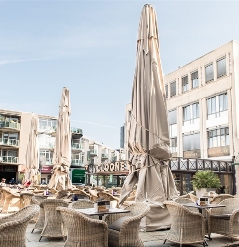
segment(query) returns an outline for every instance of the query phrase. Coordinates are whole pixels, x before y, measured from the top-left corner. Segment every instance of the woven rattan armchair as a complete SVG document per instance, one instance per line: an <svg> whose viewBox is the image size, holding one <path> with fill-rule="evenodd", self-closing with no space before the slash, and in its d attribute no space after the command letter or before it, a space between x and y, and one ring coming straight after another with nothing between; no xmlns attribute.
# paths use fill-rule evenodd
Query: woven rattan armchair
<svg viewBox="0 0 239 247"><path fill-rule="evenodd" d="M214 196L210 203L213 204L218 204L222 201L229 198L234 198L234 196L230 194L219 194L215 196Z"/></svg>
<svg viewBox="0 0 239 247"><path fill-rule="evenodd" d="M69 204L68 208L75 209L80 209L89 208L93 208L94 206L94 202L90 201L91 200L80 199L80 200L73 202Z"/></svg>
<svg viewBox="0 0 239 247"><path fill-rule="evenodd" d="M26 229L29 222L39 211L39 206L37 205L31 205L26 207L15 213L9 215L5 217L1 217L0 220L0 246L3 247L26 247Z"/></svg>
<svg viewBox="0 0 239 247"><path fill-rule="evenodd" d="M143 247L144 245L139 235L140 225L141 219L146 216L150 209L146 203L140 202L136 202L131 205L124 208L131 211L128 213L111 214L106 216L105 220L108 225L108 241L109 247L123 247L127 246L134 247Z"/></svg>
<svg viewBox="0 0 239 247"><path fill-rule="evenodd" d="M42 230L44 226L45 216L45 212L43 206L40 205L43 200L45 200L45 197L42 195L34 195L32 198L32 202L30 203L35 204L40 206L40 209L39 214L34 217L35 222L36 222L31 232L34 233L32 232L36 229ZM36 217L38 218L35 218Z"/></svg>
<svg viewBox="0 0 239 247"><path fill-rule="evenodd" d="M119 201L119 198L118 198L111 194L103 191L102 192L98 192L97 194L99 198L106 200L113 201L117 201L117 208L119 205L118 206Z"/></svg>
<svg viewBox="0 0 239 247"><path fill-rule="evenodd" d="M60 206L64 207L68 207L68 203L61 199L47 199L43 201L42 201L40 205L40 206L44 208L45 214L45 218L44 225L39 241L40 241L42 237L46 237L50 238L57 237L66 237L66 230L62 220L61 214L57 211L56 212L56 208Z"/></svg>
<svg viewBox="0 0 239 247"><path fill-rule="evenodd" d="M31 204L32 196L33 198L34 194L26 191L22 191L20 194L21 206L21 208L28 206Z"/></svg>
<svg viewBox="0 0 239 247"><path fill-rule="evenodd" d="M180 244L180 247L184 244L202 243L204 247L205 245L206 247L206 243L204 239L205 235L205 226L206 226L204 218L202 214L195 212L194 212L180 204L176 203L173 201L165 201L164 203L169 211L170 214L172 219L172 222L170 230L166 236L164 243L168 240L172 242Z"/></svg>
<svg viewBox="0 0 239 247"><path fill-rule="evenodd" d="M64 247L71 247L75 246L88 247L108 247L108 239L107 224L103 221L90 218L81 213L69 208L59 207L58 206L57 211L61 213L63 220L64 224L66 227L68 232L66 241Z"/></svg>
<svg viewBox="0 0 239 247"><path fill-rule="evenodd" d="M225 205L225 207L215 208L210 209L209 212L208 224L209 228L209 237L211 233L216 233L221 234L227 237L232 239L239 236L239 198L229 198L220 202L218 205Z"/></svg>

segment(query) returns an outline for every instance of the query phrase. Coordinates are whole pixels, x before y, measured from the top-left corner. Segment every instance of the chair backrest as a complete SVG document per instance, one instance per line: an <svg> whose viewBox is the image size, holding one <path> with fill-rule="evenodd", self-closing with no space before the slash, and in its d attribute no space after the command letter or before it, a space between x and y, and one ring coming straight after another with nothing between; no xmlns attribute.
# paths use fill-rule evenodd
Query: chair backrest
<svg viewBox="0 0 239 247"><path fill-rule="evenodd" d="M132 216L142 215L147 216L145 215L149 212L150 208L146 203L142 202L136 202L130 205L125 207L125 210L130 210L130 213L128 213Z"/></svg>
<svg viewBox="0 0 239 247"><path fill-rule="evenodd" d="M239 198L229 198L227 199L226 199L220 202L218 205L224 205L227 206L220 209L222 209L224 214L231 214L235 209L239 209Z"/></svg>
<svg viewBox="0 0 239 247"><path fill-rule="evenodd" d="M174 202L176 202L180 204L193 203L194 203L194 201L188 198L183 198L179 197L175 199L174 198Z"/></svg>
<svg viewBox="0 0 239 247"><path fill-rule="evenodd" d="M35 205L30 205L25 207L17 212L10 214L6 216L0 217L0 224L12 221L18 221L24 218L29 215L30 216L31 216L29 220L33 217L40 211L40 207L38 205L34 204Z"/></svg>
<svg viewBox="0 0 239 247"><path fill-rule="evenodd" d="M226 199L233 198L234 198L234 196L230 194L220 194L218 195L217 195L214 197L213 198L211 201L211 204L218 204L222 201Z"/></svg>
<svg viewBox="0 0 239 247"><path fill-rule="evenodd" d="M108 246L108 236L107 229L108 231L108 226L105 221L100 220L96 220L86 216L85 215L70 208L58 207L56 210L60 213L63 220L65 226L66 226L68 233L67 241L72 241L78 245L77 242L79 242L81 247L82 246L100 246L98 247L104 246L104 247ZM96 242L94 243L96 244L92 245L92 241Z"/></svg>
<svg viewBox="0 0 239 247"><path fill-rule="evenodd" d="M80 199L80 200L73 202L69 204L68 208L75 209L80 209L89 208L93 208L94 206L94 202L90 201L91 200Z"/></svg>

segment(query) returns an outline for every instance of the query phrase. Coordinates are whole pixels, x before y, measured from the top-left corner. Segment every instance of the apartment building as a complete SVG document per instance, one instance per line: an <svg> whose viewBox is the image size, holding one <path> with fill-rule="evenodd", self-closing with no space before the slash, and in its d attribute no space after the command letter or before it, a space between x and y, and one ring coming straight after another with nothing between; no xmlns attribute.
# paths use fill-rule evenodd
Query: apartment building
<svg viewBox="0 0 239 247"><path fill-rule="evenodd" d="M237 166L233 166L239 154L239 98L237 94L239 91L239 43L236 41L231 41L226 44L204 55L168 74L164 76L165 89L167 101L168 117L170 141L170 147L173 157L181 157L180 163L171 168L175 176L175 180L184 185L186 191L191 190L192 187L190 182L195 171L199 169L207 168L207 165L200 168L198 164L212 161L208 167L219 173L222 182L226 189L225 192L232 192L235 181L233 177L235 169L238 170ZM130 117L130 104L126 106L126 122L125 127L127 136L127 130ZM236 171L236 181L239 181L238 173ZM236 187L236 191L239 191L239 182ZM127 146L127 142L125 142L125 147Z"/></svg>
<svg viewBox="0 0 239 247"><path fill-rule="evenodd" d="M6 178L7 182L12 178L21 180L25 171L25 159L32 116L35 115L38 119L38 137L39 159L39 168L41 172L40 179L44 180L48 183L51 177L53 166L53 157L57 124L57 118L52 116L42 115L33 113L21 112L0 109L0 177ZM71 159L70 176L74 184L85 183L85 166L89 164L97 165L108 162L117 161L120 157L120 152L112 149L89 139L83 136L82 129L73 127L71 127Z"/></svg>

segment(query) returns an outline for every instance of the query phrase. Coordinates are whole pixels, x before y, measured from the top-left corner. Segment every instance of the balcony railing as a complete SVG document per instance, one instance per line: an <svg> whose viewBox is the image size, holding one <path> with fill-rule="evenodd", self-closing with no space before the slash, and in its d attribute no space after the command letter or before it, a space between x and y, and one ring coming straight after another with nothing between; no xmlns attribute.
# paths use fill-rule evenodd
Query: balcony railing
<svg viewBox="0 0 239 247"><path fill-rule="evenodd" d="M16 147L19 145L19 140L6 138L0 138L0 145L17 146Z"/></svg>
<svg viewBox="0 0 239 247"><path fill-rule="evenodd" d="M81 143L72 143L71 146L72 149L81 150L83 149L83 147Z"/></svg>
<svg viewBox="0 0 239 247"><path fill-rule="evenodd" d="M101 157L103 158L101 159L108 159L109 155L107 154L102 153Z"/></svg>
<svg viewBox="0 0 239 247"><path fill-rule="evenodd" d="M89 152L90 155L94 155L94 156L98 155L98 154L97 150L93 149L90 149Z"/></svg>
<svg viewBox="0 0 239 247"><path fill-rule="evenodd" d="M14 122L0 122L0 128L8 128L20 130L20 123Z"/></svg>
<svg viewBox="0 0 239 247"><path fill-rule="evenodd" d="M76 134L83 135L82 129L73 127L71 127L71 132L72 134Z"/></svg>
<svg viewBox="0 0 239 247"><path fill-rule="evenodd" d="M232 161L215 160L205 159L196 159L190 158L176 157L171 159L170 163L170 167L172 171L191 171L206 170L204 169L211 170L217 172L221 172L234 173L235 171Z"/></svg>
<svg viewBox="0 0 239 247"><path fill-rule="evenodd" d="M77 159L72 159L71 161L71 165L73 165L82 166L83 164L81 160Z"/></svg>
<svg viewBox="0 0 239 247"><path fill-rule="evenodd" d="M18 163L18 157L12 156L0 156L0 162L5 163L15 163L13 164Z"/></svg>

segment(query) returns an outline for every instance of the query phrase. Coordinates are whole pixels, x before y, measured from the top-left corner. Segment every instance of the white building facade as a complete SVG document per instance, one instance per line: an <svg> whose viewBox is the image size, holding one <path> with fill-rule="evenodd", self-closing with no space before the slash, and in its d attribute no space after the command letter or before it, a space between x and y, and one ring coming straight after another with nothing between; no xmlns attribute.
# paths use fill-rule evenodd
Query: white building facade
<svg viewBox="0 0 239 247"><path fill-rule="evenodd" d="M164 81L167 101L170 142L170 148L172 153L172 157L181 157L180 162L189 160L189 170L190 170L190 162L197 159L206 160L217 160L234 163L234 156L236 160L239 153L239 98L237 94L239 91L239 43L236 41L232 41L218 48L164 76ZM239 181L239 172L236 172L236 180L232 180L228 174L231 174L233 169L237 171L237 166L229 168L224 168L229 172L221 173L225 170L219 168L221 181L225 185L224 192L232 192L235 181ZM193 173L184 174L183 176L175 171L175 178L189 188L185 191L192 189L189 185L192 178ZM125 135L127 140L127 134L130 112L130 104L126 106L126 114ZM236 185L236 191L239 191L239 182ZM182 169L183 162L179 165ZM125 147L127 147L127 142L125 142ZM217 168L213 168L217 173ZM192 163L191 168L194 169Z"/></svg>
<svg viewBox="0 0 239 247"><path fill-rule="evenodd" d="M41 179L48 183L51 177L53 165L53 156L55 141L57 121L57 117L44 115L0 109L0 176L6 178L7 182L12 178L20 180L22 179L25 169L25 159L27 147L32 116L36 116L38 119L39 164L41 173ZM73 184L85 183L85 166L92 164L99 165L106 162L117 161L120 159L120 151L108 147L100 143L90 140L83 136L82 129L73 127L71 127L71 161L70 174Z"/></svg>

